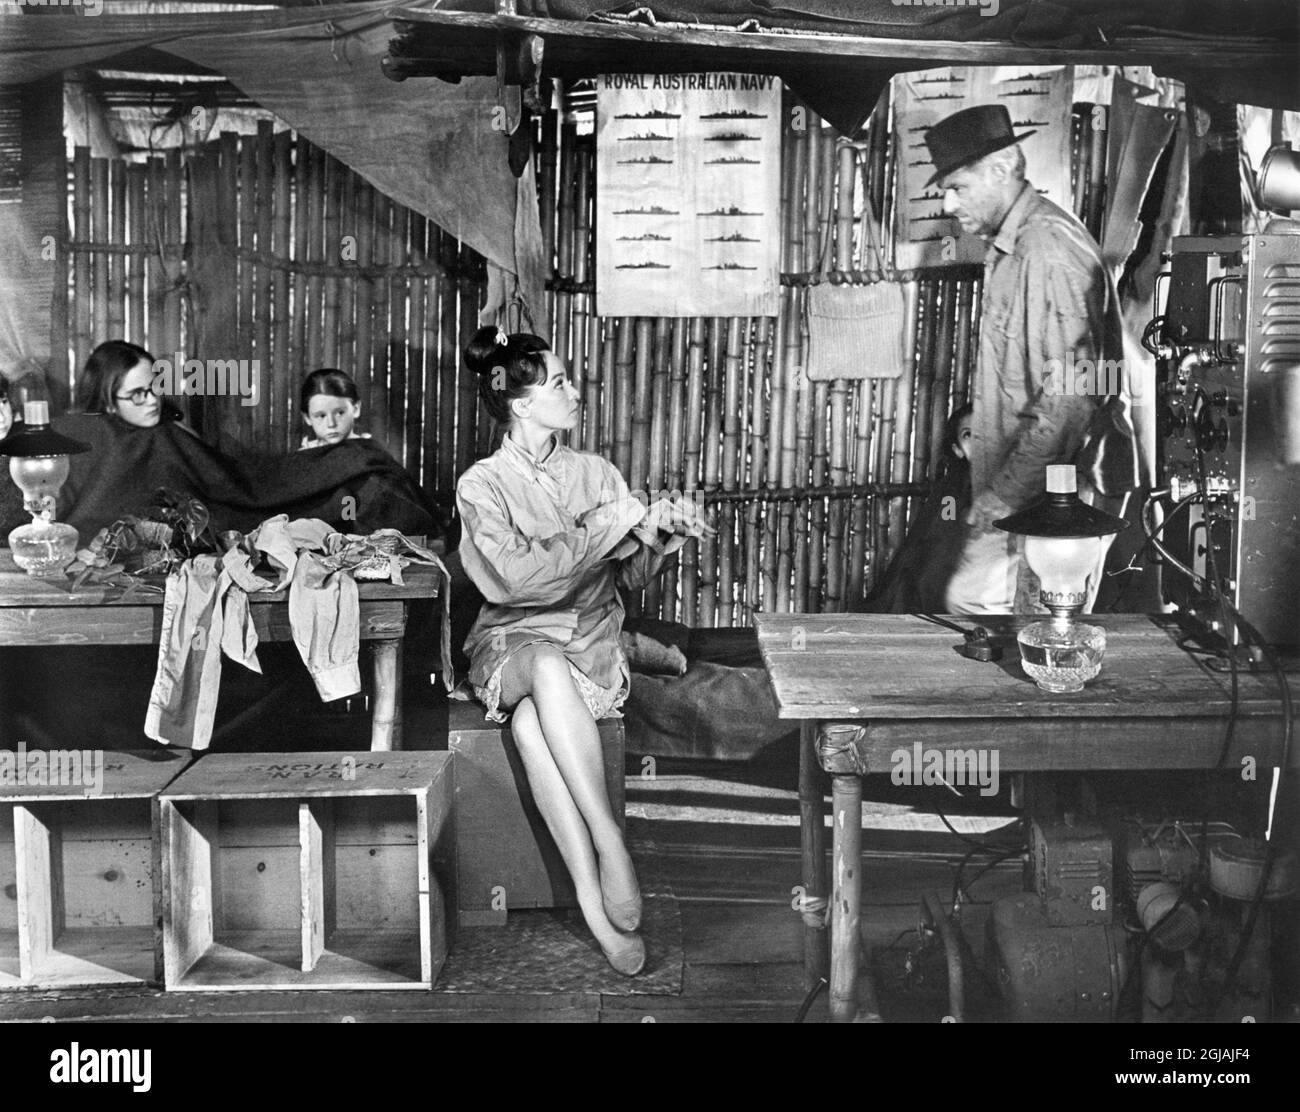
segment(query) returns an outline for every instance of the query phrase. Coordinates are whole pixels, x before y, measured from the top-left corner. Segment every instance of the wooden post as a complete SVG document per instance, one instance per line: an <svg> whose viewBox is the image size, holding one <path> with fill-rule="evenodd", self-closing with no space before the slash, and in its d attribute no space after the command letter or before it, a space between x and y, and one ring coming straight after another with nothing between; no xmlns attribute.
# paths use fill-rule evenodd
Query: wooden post
<svg viewBox="0 0 1300 1112"><path fill-rule="evenodd" d="M828 938L825 914L826 898L825 821L823 776L818 764L816 746L817 737L816 722L801 722L799 777L799 791L803 901L805 988L811 990L820 979L828 975Z"/></svg>
<svg viewBox="0 0 1300 1112"><path fill-rule="evenodd" d="M372 726L371 751L388 751L402 748L402 643L400 637L392 640L372 640L375 698Z"/></svg>
<svg viewBox="0 0 1300 1112"><path fill-rule="evenodd" d="M336 928L336 878L333 799L324 798L299 802L299 867L301 920L301 972L308 973L314 971Z"/></svg>
<svg viewBox="0 0 1300 1112"><path fill-rule="evenodd" d="M862 782L857 774L838 774L832 777L832 821L833 837L830 1002L830 1014L833 1022L852 1021L856 1016L860 941Z"/></svg>

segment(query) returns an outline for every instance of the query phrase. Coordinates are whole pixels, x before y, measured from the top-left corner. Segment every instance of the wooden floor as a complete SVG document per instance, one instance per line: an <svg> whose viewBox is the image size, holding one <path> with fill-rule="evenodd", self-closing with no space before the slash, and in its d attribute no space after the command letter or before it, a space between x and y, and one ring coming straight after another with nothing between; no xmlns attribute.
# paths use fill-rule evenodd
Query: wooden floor
<svg viewBox="0 0 1300 1112"><path fill-rule="evenodd" d="M0 1020L418 1022L542 1021L621 1022L790 1022L806 1002L801 917L793 907L800 879L796 753L770 749L746 764L658 760L648 769L639 757L628 758L628 829L631 839L654 847L656 873L674 891L680 911L684 968L680 996L573 993L554 995L463 994L434 991L332 991L193 993L124 988L0 991ZM885 1022L937 1022L948 1012L945 955L935 946L920 950L918 928L923 894L933 891L943 907L951 906L959 866L971 901L963 905L962 925L974 955L981 955L989 900L1021 890L1022 857L987 866L989 857L943 827L932 809L957 802L939 789L907 789L905 795L872 777L864 822L862 938ZM364 749L370 723L363 704L346 715L337 704L329 707L268 698L235 719L219 747L269 751L296 747L282 735L286 720L317 749ZM965 816L949 816L966 838L1006 842L1008 817L971 800ZM407 677L407 747L428 749L439 734L436 714L417 697L418 686ZM994 989L977 965L965 977L968 1020L998 1019ZM103 720L95 707L77 705L66 712L71 723ZM811 1001L805 1020L826 1021L828 1009L824 990Z"/></svg>
<svg viewBox="0 0 1300 1112"><path fill-rule="evenodd" d="M409 1021L790 1022L805 1001L801 918L792 906L800 876L796 796L793 770L781 759L761 765L662 765L654 779L628 776L629 835L639 843L653 844L657 871L678 897L683 939L683 982L680 996L572 994L546 996L420 992L347 991L190 993L129 988L28 990L0 993L0 1017L6 1020L140 1020L380 1022ZM914 946L921 894L929 889L949 900L955 868L968 848L948 832L897 828L938 823L893 804L869 806L864 835L864 942L877 957L881 1001L888 1020L935 1022L947 1011L942 954L922 959L906 987L901 976L909 946ZM1020 863L1012 859L980 878L973 894L981 900L1019 889ZM826 993L821 991L807 1012L808 1023L827 1019ZM965 917L973 938L982 928L984 907L976 904ZM977 983L966 989L975 1011L992 1012Z"/></svg>

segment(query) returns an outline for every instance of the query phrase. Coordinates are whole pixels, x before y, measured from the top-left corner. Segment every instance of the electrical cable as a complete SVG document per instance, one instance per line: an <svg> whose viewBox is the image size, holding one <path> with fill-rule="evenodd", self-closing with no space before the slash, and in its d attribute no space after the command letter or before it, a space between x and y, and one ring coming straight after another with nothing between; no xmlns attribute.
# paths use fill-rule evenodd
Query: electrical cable
<svg viewBox="0 0 1300 1112"><path fill-rule="evenodd" d="M810 990L801 1004L794 1018L794 1023L803 1023L807 1015L820 992L828 986L826 978L819 978L817 984Z"/></svg>
<svg viewBox="0 0 1300 1112"><path fill-rule="evenodd" d="M1199 478L1205 517L1208 577L1200 575L1170 553L1157 538L1168 519L1154 532L1147 527L1145 507L1141 522L1148 541L1168 564L1203 586L1218 605L1226 634L1228 662L1232 686L1228 728L1216 767L1220 769L1230 749L1238 713L1239 683L1237 655L1232 646L1234 629L1239 630L1248 643L1253 642L1277 678L1283 710L1283 741L1279 768L1283 773L1289 767L1294 715L1289 685L1284 669L1272 648L1253 625L1245 619L1221 589L1213 540L1213 514L1208 498L1208 485L1203 446L1199 437L1195 437ZM1273 816L1277 813L1278 786L1271 792L1269 826L1266 831L1264 859L1261 865L1261 876L1235 951L1228 964L1216 1007L1221 1006L1232 988L1257 924L1275 858L1276 838L1270 836ZM1208 853L1208 817L1203 816L1200 855L1202 870ZM1177 911L1186 896L1186 891L1144 938L1142 947L1164 921ZM1193 417L1198 410L1195 403L1209 401L1199 387L1194 400Z"/></svg>

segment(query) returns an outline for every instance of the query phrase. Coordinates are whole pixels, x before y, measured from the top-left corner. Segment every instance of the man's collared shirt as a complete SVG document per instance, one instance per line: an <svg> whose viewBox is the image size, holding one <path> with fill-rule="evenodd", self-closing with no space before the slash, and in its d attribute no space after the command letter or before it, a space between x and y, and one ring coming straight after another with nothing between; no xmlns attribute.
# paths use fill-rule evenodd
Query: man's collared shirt
<svg viewBox="0 0 1300 1112"><path fill-rule="evenodd" d="M988 248L985 259L979 350L972 391L972 492L990 490L1016 511L1043 494L1045 465L1075 461L1095 412L1123 379L1123 327L1116 290L1095 243L1079 220L1043 197L1026 181Z"/></svg>

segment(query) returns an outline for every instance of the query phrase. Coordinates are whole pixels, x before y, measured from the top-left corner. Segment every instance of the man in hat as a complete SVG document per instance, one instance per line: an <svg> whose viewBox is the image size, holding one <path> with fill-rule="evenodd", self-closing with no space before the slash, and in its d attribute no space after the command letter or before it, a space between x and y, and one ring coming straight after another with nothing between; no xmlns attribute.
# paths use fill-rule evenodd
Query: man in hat
<svg viewBox="0 0 1300 1112"><path fill-rule="evenodd" d="M971 502L962 552L947 589L946 608L953 613L1009 613L1035 610L1028 570L1019 555L1017 538L993 527L993 522L1025 507L1043 494L1046 464L1075 462L1080 469L1082 497L1095 499L1099 486L1108 494L1121 494L1135 485L1136 459L1126 394L1122 386L1123 330L1117 293L1094 240L1074 216L1041 196L1025 178L1025 159L1018 142L1033 132L1015 134L1005 105L971 107L939 121L925 136L936 171L929 184L937 183L944 193L943 212L956 218L964 232L987 241L977 363L972 386ZM1105 469L1097 465L1102 442L1107 443ZM1091 584L1093 597L1100 578L1100 567Z"/></svg>

